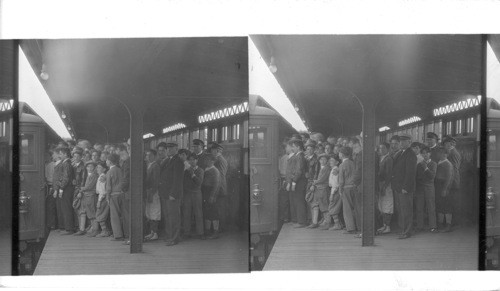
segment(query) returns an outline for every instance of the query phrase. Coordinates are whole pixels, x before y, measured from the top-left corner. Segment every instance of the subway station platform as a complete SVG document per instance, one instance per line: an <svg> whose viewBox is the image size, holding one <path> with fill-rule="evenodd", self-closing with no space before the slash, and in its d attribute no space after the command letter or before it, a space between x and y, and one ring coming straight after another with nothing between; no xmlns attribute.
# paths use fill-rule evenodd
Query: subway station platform
<svg viewBox="0 0 500 291"><path fill-rule="evenodd" d="M74 275L151 274L198 273L227 273L248 272L248 235L244 232L222 233L219 239L211 240L190 239L171 247L166 247L163 240L143 244L143 253L135 254L129 254L129 247L121 242L110 241L110 238L91 238L84 236L62 236L58 233L53 231L49 236L35 271L33 275Z"/></svg>
<svg viewBox="0 0 500 291"><path fill-rule="evenodd" d="M284 224L263 270L318 270L322 271L333 270L478 270L478 230L471 227L457 229L449 233L435 233L425 232L419 233L409 239L399 240L396 233L375 237L375 246L367 247L361 247L361 239L355 237L351 234L342 234L342 231L333 231L313 229L295 229L289 224Z"/></svg>

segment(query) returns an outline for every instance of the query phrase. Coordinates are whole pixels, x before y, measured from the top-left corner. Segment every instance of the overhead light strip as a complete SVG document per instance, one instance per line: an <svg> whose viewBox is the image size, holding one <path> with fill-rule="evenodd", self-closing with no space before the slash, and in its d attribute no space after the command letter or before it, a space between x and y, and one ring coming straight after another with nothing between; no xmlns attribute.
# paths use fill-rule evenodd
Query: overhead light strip
<svg viewBox="0 0 500 291"><path fill-rule="evenodd" d="M260 96L276 111L297 131L307 131L307 128L291 102L264 60L251 38L248 40L249 48L249 93L251 94Z"/></svg>
<svg viewBox="0 0 500 291"><path fill-rule="evenodd" d="M224 108L224 109L219 110L198 116L198 122L200 123L204 123L232 116L246 112L250 111L249 110L248 102L243 102L243 103Z"/></svg>
<svg viewBox="0 0 500 291"><path fill-rule="evenodd" d="M391 129L387 126L384 126L379 128L379 132L382 132L390 130Z"/></svg>
<svg viewBox="0 0 500 291"><path fill-rule="evenodd" d="M179 123L175 124L171 126L165 127L162 132L165 133L166 133L174 131L184 128L186 128L186 125L183 123Z"/></svg>
<svg viewBox="0 0 500 291"><path fill-rule="evenodd" d="M55 131L55 133L63 139L71 139L72 135L70 134L47 93L30 65L28 60L22 49L19 46L19 101L27 103L36 113L38 115Z"/></svg>
<svg viewBox="0 0 500 291"><path fill-rule="evenodd" d="M434 117L449 114L455 112L462 111L470 108L479 106L481 98L481 94L476 97L468 98L465 100L459 101L454 103L439 107L434 109L433 112Z"/></svg>
<svg viewBox="0 0 500 291"><path fill-rule="evenodd" d="M413 116L411 117L398 122L398 126L403 126L414 123L422 120L421 119L419 116Z"/></svg>
<svg viewBox="0 0 500 291"><path fill-rule="evenodd" d="M143 135L143 139L147 139L156 136L151 133L148 133Z"/></svg>

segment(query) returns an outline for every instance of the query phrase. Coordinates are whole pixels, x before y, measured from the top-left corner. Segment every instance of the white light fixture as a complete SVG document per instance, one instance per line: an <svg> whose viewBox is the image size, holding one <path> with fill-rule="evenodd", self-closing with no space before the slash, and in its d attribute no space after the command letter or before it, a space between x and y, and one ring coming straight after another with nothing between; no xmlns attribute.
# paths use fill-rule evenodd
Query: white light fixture
<svg viewBox="0 0 500 291"><path fill-rule="evenodd" d="M150 138L155 136L151 133L146 133L148 134L143 135L143 139L145 139Z"/></svg>
<svg viewBox="0 0 500 291"><path fill-rule="evenodd" d="M382 132L390 130L391 129L387 126L384 126L379 128L379 132Z"/></svg>
<svg viewBox="0 0 500 291"><path fill-rule="evenodd" d="M420 121L421 121L421 118L417 116L413 116L411 117L398 122L398 126L403 126Z"/></svg>
<svg viewBox="0 0 500 291"><path fill-rule="evenodd" d="M308 130L284 91L281 87L276 78L272 73L253 42L250 37L249 46L249 94L260 96L292 126L297 131L306 131Z"/></svg>
<svg viewBox="0 0 500 291"><path fill-rule="evenodd" d="M47 80L49 79L49 75L46 70L46 65L44 64L42 64L42 70L41 68L40 78L46 81Z"/></svg>
<svg viewBox="0 0 500 291"><path fill-rule="evenodd" d="M474 107L479 106L481 101L481 95L478 95L478 96L470 98L450 104L433 109L433 113L434 117L443 115L455 112L460 111Z"/></svg>
<svg viewBox="0 0 500 291"><path fill-rule="evenodd" d="M249 110L248 102L244 102L240 104L228 107L212 112L198 116L198 121L199 123L203 123L223 118L228 117L246 112L250 111Z"/></svg>
<svg viewBox="0 0 500 291"><path fill-rule="evenodd" d="M66 115L65 115L64 111L62 111L61 116L63 119L66 119Z"/></svg>
<svg viewBox="0 0 500 291"><path fill-rule="evenodd" d="M71 138L71 134L70 134L48 95L37 76L31 67L22 49L19 46L19 102L26 102L55 132L58 135L63 139Z"/></svg>
<svg viewBox="0 0 500 291"><path fill-rule="evenodd" d="M274 57L271 57L270 63L269 65L269 69L273 74L277 72L278 68L277 70L277 66L276 66Z"/></svg>
<svg viewBox="0 0 500 291"><path fill-rule="evenodd" d="M186 125L182 123L179 123L175 124L171 126L165 127L162 132L165 133L166 133L180 129L185 128L186 126Z"/></svg>

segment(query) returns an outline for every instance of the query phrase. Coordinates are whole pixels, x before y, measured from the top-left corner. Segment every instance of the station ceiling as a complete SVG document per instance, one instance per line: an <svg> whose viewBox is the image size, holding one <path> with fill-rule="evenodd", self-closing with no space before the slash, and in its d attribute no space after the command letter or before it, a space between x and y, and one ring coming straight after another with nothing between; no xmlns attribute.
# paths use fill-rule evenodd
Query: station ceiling
<svg viewBox="0 0 500 291"><path fill-rule="evenodd" d="M328 35L298 36L272 35L262 36L250 36L268 64L273 56L277 69L275 76L287 95L299 107L299 112L306 120L311 130L331 134L360 134L362 121L361 108L353 93L362 101L374 97L379 102L377 108L377 127L395 124L399 121L417 114L423 118L431 116L433 108L470 95L475 96L480 95L482 67L482 37L477 35L358 35L354 36Z"/></svg>
<svg viewBox="0 0 500 291"><path fill-rule="evenodd" d="M98 39L50 40L21 40L21 46L35 72L38 76L44 63L50 79L44 81L40 79L55 106L69 116L78 137L98 141L105 141L105 131L109 130L109 142L126 140L129 135L129 114L121 102L139 101L145 104L144 133L160 134L164 127L180 122L190 126L196 125L198 115L219 109L227 105L240 103L248 99L248 53L247 38L241 37L227 38Z"/></svg>

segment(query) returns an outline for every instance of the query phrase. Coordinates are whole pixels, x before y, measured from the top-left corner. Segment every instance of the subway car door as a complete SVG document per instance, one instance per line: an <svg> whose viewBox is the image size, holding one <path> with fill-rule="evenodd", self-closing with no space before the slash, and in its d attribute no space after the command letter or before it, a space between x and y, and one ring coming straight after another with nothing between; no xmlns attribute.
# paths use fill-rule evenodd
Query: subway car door
<svg viewBox="0 0 500 291"><path fill-rule="evenodd" d="M258 109L267 109L265 108L258 108L250 115L249 130L250 164L250 226L251 234L259 234L270 233L276 231L278 227L278 157L278 118L274 112L262 112Z"/></svg>
<svg viewBox="0 0 500 291"><path fill-rule="evenodd" d="M19 152L20 158L20 186L19 201L19 240L37 240L45 236L45 198L46 194L44 185L45 181L44 176L44 154L43 150L45 143L45 127L43 123L39 122L38 117L26 114L23 114L20 124L20 148ZM28 117L29 122L22 121Z"/></svg>

